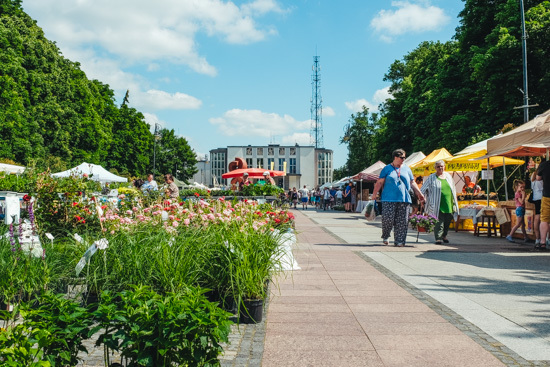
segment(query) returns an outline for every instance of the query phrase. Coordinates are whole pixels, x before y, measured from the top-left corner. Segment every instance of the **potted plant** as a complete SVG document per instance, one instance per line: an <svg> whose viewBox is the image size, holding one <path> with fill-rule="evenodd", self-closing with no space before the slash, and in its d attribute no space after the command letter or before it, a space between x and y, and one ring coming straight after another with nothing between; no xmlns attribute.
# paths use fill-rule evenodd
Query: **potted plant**
<svg viewBox="0 0 550 367"><path fill-rule="evenodd" d="M409 217L409 222L412 228L417 230L420 232L426 232L428 233L433 231L438 220L437 218L431 215L414 214Z"/></svg>

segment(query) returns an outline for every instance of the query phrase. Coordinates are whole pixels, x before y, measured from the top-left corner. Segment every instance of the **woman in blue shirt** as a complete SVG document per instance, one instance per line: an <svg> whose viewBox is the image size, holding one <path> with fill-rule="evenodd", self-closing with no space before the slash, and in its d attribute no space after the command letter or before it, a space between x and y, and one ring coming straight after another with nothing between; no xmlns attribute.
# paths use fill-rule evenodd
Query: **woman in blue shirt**
<svg viewBox="0 0 550 367"><path fill-rule="evenodd" d="M405 245L408 226L409 207L412 202L409 191L411 187L421 203L425 200L417 185L414 177L409 167L402 164L406 157L404 149L397 149L392 153L393 161L382 170L374 188L371 199L376 200L379 191L382 189L381 199L382 205L382 234L383 244L387 246L392 229L394 230L394 245L400 247Z"/></svg>

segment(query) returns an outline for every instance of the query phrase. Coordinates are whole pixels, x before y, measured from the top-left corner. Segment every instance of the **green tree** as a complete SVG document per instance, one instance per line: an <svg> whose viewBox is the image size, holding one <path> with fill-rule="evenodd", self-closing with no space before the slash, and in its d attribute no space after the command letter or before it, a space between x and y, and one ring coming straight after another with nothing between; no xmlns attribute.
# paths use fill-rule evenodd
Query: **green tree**
<svg viewBox="0 0 550 367"><path fill-rule="evenodd" d="M348 125L345 126L344 136L340 138L340 143L347 145L348 151L348 158L346 163L342 170L345 176L352 175L361 171L373 163L377 161L376 144L375 137L378 126L378 114L374 113L370 113L367 107L364 105L362 111L351 115Z"/></svg>
<svg viewBox="0 0 550 367"><path fill-rule="evenodd" d="M173 174L178 180L188 181L197 172L196 165L197 161L195 152L191 148L185 138L176 136L174 130L161 129L157 143L156 152L157 150L156 161L157 171L164 174L169 173Z"/></svg>
<svg viewBox="0 0 550 367"><path fill-rule="evenodd" d="M112 130L112 139L108 154L105 160L107 168L116 168L118 172L124 175L128 175L141 176L145 174L150 166L150 155L152 154L153 142L153 137L149 130L149 126L145 121L143 114L135 109L123 104L114 118Z"/></svg>

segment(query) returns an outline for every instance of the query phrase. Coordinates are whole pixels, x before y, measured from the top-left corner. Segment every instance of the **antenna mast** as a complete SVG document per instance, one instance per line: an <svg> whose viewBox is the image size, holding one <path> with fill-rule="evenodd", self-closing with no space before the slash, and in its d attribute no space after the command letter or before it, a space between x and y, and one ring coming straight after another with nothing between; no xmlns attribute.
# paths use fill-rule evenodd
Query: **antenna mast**
<svg viewBox="0 0 550 367"><path fill-rule="evenodd" d="M320 56L314 56L313 72L312 77L312 88L311 111L311 118L312 122L310 134L311 138L311 143L317 148L323 148L324 146L323 140L322 117L322 108L321 85L321 80L319 60Z"/></svg>

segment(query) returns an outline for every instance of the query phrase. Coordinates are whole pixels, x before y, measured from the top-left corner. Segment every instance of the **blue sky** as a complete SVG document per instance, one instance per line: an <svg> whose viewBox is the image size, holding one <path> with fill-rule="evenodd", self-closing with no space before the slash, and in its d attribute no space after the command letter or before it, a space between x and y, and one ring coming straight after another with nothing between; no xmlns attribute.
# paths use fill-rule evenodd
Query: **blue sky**
<svg viewBox="0 0 550 367"><path fill-rule="evenodd" d="M241 1L203 0L23 0L23 8L43 29L47 38L56 42L64 56L81 64L88 77L110 85L120 104L126 90L130 90L130 105L144 113L148 122L172 129L186 138L196 154L205 155L210 149L232 145L265 145L271 142L287 145L309 145L313 55L320 56L324 147L334 150L334 166L341 167L347 159L347 148L338 142L351 115L366 105L374 112L380 102L389 97L383 77L392 62L403 57L425 40L446 41L451 39L458 24L458 14L463 8L462 0L420 0L398 1L362 0L259 0Z"/></svg>

